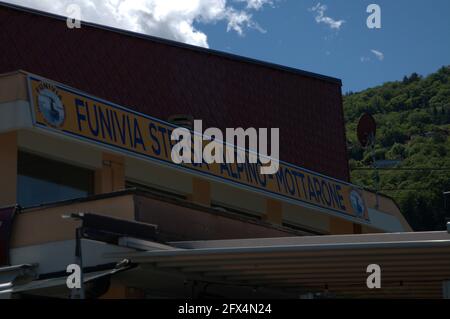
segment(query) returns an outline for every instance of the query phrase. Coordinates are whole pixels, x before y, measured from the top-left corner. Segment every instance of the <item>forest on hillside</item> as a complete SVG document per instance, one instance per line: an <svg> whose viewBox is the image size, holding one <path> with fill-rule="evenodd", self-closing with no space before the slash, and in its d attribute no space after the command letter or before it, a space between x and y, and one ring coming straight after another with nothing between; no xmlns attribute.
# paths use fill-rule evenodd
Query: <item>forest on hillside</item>
<svg viewBox="0 0 450 319"><path fill-rule="evenodd" d="M344 110L347 134L350 170L353 183L372 189L378 184L379 191L395 199L404 215L414 230L420 231L431 230L441 230L445 228L446 219L450 217L450 195L445 196L444 192L450 191L450 66L445 66L425 78L416 73L404 77L401 81L391 82L356 93L350 92L344 95ZM375 183L376 177L373 168L373 162L370 150L362 148L357 141L356 132L357 124L361 115L367 112L374 116L378 125L374 154L379 170L379 183Z"/></svg>

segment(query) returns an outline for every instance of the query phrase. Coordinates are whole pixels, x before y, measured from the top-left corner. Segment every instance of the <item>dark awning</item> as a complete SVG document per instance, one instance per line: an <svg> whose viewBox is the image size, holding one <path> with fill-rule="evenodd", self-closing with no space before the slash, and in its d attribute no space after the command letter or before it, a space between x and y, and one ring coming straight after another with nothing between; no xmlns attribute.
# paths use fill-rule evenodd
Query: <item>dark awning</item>
<svg viewBox="0 0 450 319"><path fill-rule="evenodd" d="M443 298L443 282L450 280L450 234L446 232L425 232L423 233L406 233L282 238L185 242L172 243L173 249L157 250L119 254L113 256L129 259L133 262L160 270L181 272L186 277L200 278L209 282L237 284L288 291L301 295L307 293L327 293L339 297L416 298ZM378 264L381 268L381 289L368 289L366 283L368 275L367 266L371 264Z"/></svg>

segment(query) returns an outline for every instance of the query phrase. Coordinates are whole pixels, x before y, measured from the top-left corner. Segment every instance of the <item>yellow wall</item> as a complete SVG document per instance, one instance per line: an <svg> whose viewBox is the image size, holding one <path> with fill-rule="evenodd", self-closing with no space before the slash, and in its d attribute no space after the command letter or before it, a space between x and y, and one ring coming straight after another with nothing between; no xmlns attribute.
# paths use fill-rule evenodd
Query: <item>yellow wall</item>
<svg viewBox="0 0 450 319"><path fill-rule="evenodd" d="M112 279L111 278L111 283L109 288L107 292L99 298L102 299L141 299L145 298L145 294L143 290L138 288L128 287L125 283Z"/></svg>
<svg viewBox="0 0 450 319"><path fill-rule="evenodd" d="M344 219L334 217L330 217L330 230L329 230L331 235L336 235L351 234L355 233L355 228L353 223Z"/></svg>
<svg viewBox="0 0 450 319"><path fill-rule="evenodd" d="M400 211L399 208L393 199L379 194L378 199L378 206L377 210L382 212L393 216L398 219L401 224L405 230L409 232L413 231L411 227L406 220L403 215ZM368 191L364 191L364 198L366 202L367 207L374 208L376 207L376 194Z"/></svg>
<svg viewBox="0 0 450 319"><path fill-rule="evenodd" d="M108 153L103 153L102 158L102 168L96 170L95 175L95 193L97 194L108 193L120 190L125 189L125 162L124 157L119 156Z"/></svg>
<svg viewBox="0 0 450 319"><path fill-rule="evenodd" d="M81 212L90 213L107 216L120 219L131 220L135 219L133 195L125 195L123 196L101 199L93 201L81 202L75 202L70 204L52 207L37 208L26 210L16 216L13 228L11 243L11 248L15 248L46 243L56 241L60 241L74 239L75 235L75 230L81 222L70 219L63 219L62 216Z"/></svg>
<svg viewBox="0 0 450 319"><path fill-rule="evenodd" d="M0 207L15 205L17 202L17 161L18 157L17 136L17 132L1 133L0 136L0 203Z"/></svg>
<svg viewBox="0 0 450 319"><path fill-rule="evenodd" d="M187 198L194 202L198 204L206 206L210 206L211 202L211 187L210 182L204 179L193 177L192 180L192 194Z"/></svg>
<svg viewBox="0 0 450 319"><path fill-rule="evenodd" d="M269 222L280 225L283 223L283 213L282 202L275 200L271 199L267 199L266 202L266 212L264 216L264 219Z"/></svg>

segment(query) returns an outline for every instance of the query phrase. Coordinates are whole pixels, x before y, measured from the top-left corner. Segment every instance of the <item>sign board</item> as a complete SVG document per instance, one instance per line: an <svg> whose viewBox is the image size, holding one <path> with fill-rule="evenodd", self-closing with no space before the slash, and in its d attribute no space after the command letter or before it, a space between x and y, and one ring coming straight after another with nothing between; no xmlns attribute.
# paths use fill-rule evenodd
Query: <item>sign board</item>
<svg viewBox="0 0 450 319"><path fill-rule="evenodd" d="M68 87L33 75L28 75L28 82L32 104L34 125L42 129L69 136L81 140L101 145L123 153L130 154L151 161L175 167L219 181L236 185L272 196L317 208L364 222L369 222L368 212L361 189L350 184L286 163L281 162L279 171L273 175L259 175L259 164L244 163L240 164L215 163L211 164L175 164L171 158L171 148L175 142L170 139L172 131L177 127L174 125L89 95Z"/></svg>
<svg viewBox="0 0 450 319"><path fill-rule="evenodd" d="M359 120L357 128L357 136L361 146L365 147L369 146L370 143L373 143L376 133L376 124L375 120L372 115L365 113Z"/></svg>

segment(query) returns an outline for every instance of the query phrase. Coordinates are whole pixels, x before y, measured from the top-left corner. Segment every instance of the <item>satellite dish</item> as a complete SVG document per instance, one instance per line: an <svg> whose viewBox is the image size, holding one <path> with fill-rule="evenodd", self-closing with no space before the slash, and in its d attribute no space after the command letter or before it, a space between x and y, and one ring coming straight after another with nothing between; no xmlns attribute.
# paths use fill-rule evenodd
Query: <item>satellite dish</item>
<svg viewBox="0 0 450 319"><path fill-rule="evenodd" d="M371 114L365 113L359 120L357 128L357 136L360 143L363 147L367 147L369 145L374 141L376 133L376 124L375 120Z"/></svg>

